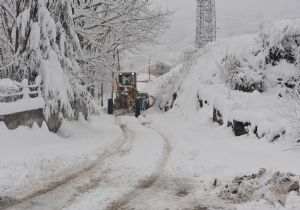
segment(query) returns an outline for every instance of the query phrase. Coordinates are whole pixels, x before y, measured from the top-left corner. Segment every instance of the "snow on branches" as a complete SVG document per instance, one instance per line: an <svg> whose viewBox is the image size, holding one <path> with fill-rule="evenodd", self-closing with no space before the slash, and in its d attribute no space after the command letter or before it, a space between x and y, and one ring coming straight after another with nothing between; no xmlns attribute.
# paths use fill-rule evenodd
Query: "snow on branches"
<svg viewBox="0 0 300 210"><path fill-rule="evenodd" d="M44 95L45 100L47 105L45 110L46 118L53 114L61 112L66 117L73 117L73 111L70 103L76 100L85 102L87 106L90 104L91 95L82 86L78 76L80 69L75 58L82 56L80 44L74 29L71 5L69 0L52 1L36 0L29 0L26 4L24 9L18 18L18 28L20 32L20 47L18 51L18 63L19 69L23 69L26 76L30 80L34 79L38 74L42 76Z"/></svg>
<svg viewBox="0 0 300 210"><path fill-rule="evenodd" d="M5 20L9 17L8 21L0 24L0 48L5 48L2 43L7 43L11 53L0 51L0 77L17 80L28 79L29 83L34 81L38 74L42 77L44 96L47 105L46 112L47 117L52 113L62 112L65 117L73 116L71 104L75 101L83 102L89 109L95 111L95 104L92 94L88 92L88 88L103 79L103 71L112 73L116 66L117 54L126 51L138 50L141 45L153 44L168 26L168 18L169 12L158 9L154 9L148 1L138 0L119 1L91 0L80 1L76 0L46 0L10 1L4 0L0 4L0 19ZM9 62L3 55L9 55L14 58Z"/></svg>
<svg viewBox="0 0 300 210"><path fill-rule="evenodd" d="M281 60L285 60L289 63L300 65L300 56L299 58L300 50L300 19L296 19L292 20L284 20L276 22L272 24L266 25L261 26L259 34L259 39L262 43L263 50L266 56L266 63L268 64L277 65Z"/></svg>
<svg viewBox="0 0 300 210"><path fill-rule="evenodd" d="M107 57L113 58L117 51L120 52L128 50L137 50L142 45L154 44L156 40L163 32L167 28L169 23L168 18L170 12L152 8L151 3L143 0L113 1L99 0L91 0L87 1L75 1L74 5L75 11L74 19L77 33L82 47L85 52L84 62L99 63L111 67L112 62L107 60Z"/></svg>

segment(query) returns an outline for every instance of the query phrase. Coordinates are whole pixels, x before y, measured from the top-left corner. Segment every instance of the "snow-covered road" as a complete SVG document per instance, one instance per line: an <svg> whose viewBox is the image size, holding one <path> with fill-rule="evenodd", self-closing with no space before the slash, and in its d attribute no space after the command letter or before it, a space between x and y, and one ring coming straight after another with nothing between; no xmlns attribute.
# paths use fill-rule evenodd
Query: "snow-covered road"
<svg viewBox="0 0 300 210"><path fill-rule="evenodd" d="M11 201L2 207L8 209L50 209L116 209L120 208L139 195L145 188L149 188L158 178L168 159L171 149L168 141L156 132L142 125L133 117L118 117L117 122L123 133L123 140L118 142L110 150L103 153L79 171L68 176L51 183L45 187L38 189L31 194L20 199Z"/></svg>
<svg viewBox="0 0 300 210"><path fill-rule="evenodd" d="M299 150L295 150L291 149L291 145L283 143L272 144L264 141L260 141L254 136L249 136L235 137L230 129L225 126L221 127L214 123L210 117L211 110L207 107L188 119L175 113L158 114L152 113L144 118L139 118L140 122L146 124L153 129L161 133L168 138L173 149L167 165L159 178L153 185L127 204L126 209L153 209L157 210L168 209L242 209L278 209L299 209L300 197L292 194L288 198L284 208L268 201L251 198L244 202L223 200L217 196L223 186L229 185L234 177L255 174L263 167L267 170L264 179L271 178L276 171L287 172L300 175L300 167L296 160L300 158ZM212 186L217 179L217 188ZM271 198L276 202L276 196ZM266 189L265 193L267 198L268 193ZM298 175L296 180L300 180Z"/></svg>
<svg viewBox="0 0 300 210"><path fill-rule="evenodd" d="M179 209L265 209L284 208L259 200L251 200L235 204L222 199L217 195L222 186L230 183L235 176L241 176L256 173L261 168L267 169L265 180L278 170L282 172L289 172L300 175L300 168L296 161L300 158L299 150L289 150L290 145L281 143L272 144L258 140L253 136L234 137L230 129L225 127L220 127L212 122L209 116L210 111L207 107L188 120L172 112L163 114L151 111L137 119L132 116L120 116L115 119L114 124L119 126L122 137L113 143L110 148L99 154L96 159L84 163L88 164L77 172L37 190L33 193L18 200L13 200L7 209L12 210L32 209L41 210L59 209L70 210L79 210L91 209L108 210L119 209L152 210ZM285 209L298 209L300 201L299 197L292 194L287 199ZM218 187L213 187L214 183Z"/></svg>

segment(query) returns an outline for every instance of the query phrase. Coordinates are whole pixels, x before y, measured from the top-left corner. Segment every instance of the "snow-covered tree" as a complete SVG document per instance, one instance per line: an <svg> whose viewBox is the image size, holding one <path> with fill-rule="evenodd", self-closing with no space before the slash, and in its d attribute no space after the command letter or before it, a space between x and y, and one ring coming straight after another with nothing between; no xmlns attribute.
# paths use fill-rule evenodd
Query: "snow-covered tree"
<svg viewBox="0 0 300 210"><path fill-rule="evenodd" d="M20 13L21 9L24 4L24 1L20 0L13 1L9 0L2 0L0 3L0 77L8 77L12 79L19 79L15 68L14 67L15 56L14 55L17 50L19 46L19 35L18 30L16 26L17 21L17 17Z"/></svg>
<svg viewBox="0 0 300 210"><path fill-rule="evenodd" d="M150 2L142 0L114 1L99 0L89 0L85 1L74 1L74 19L77 33L84 52L84 56L81 61L84 73L87 75L91 74L94 79L95 71L90 72L86 66L96 66L96 68L91 68L100 71L107 69L112 70L115 66L117 53L121 54L125 51L134 51L139 49L143 45L152 44L156 42L156 40L168 26L168 18L169 12L158 9L153 9Z"/></svg>
<svg viewBox="0 0 300 210"><path fill-rule="evenodd" d="M71 106L71 102L77 99L88 101L90 97L89 93L80 85L80 81L78 75L80 68L76 61L81 54L81 50L77 36L74 31L74 26L73 22L71 5L69 0L60 0L56 1L44 0L30 0L25 4L25 8L18 18L18 29L20 33L20 46L17 53L18 57L18 68L22 70L26 78L33 80L37 75L41 75L43 84L44 96L47 106L45 112L47 118L51 114L61 112L66 116L72 116L73 112Z"/></svg>
<svg viewBox="0 0 300 210"><path fill-rule="evenodd" d="M17 15L15 10L16 2L14 1L3 0L3 3L1 0L0 5L0 44L1 48L4 52L5 49L5 53L12 55L14 53L15 49L15 43L16 39L15 37L16 23L16 19ZM0 58L2 62L4 61L2 57L4 55L0 55L1 56Z"/></svg>
<svg viewBox="0 0 300 210"><path fill-rule="evenodd" d="M156 40L168 26L168 18L169 12L158 9L154 9L148 1L137 0L121 1L93 0L78 1L72 0L38 0L18 1L3 0L0 4L0 18L5 21L0 27L0 33L1 37L0 48L11 51L2 53L11 58L10 62L6 61L8 65L0 64L0 75L2 69L10 73L5 76L17 80L28 79L29 83L33 82L39 74L42 79L44 97L47 105L46 115L62 112L66 116L72 116L71 103L78 100L84 102L91 110L94 106L92 95L87 90L89 85L97 81L101 87L99 80L107 80L107 75L111 75L111 71L116 69L117 54L127 51L137 50L142 45L153 44ZM3 43L8 43L9 47L2 47Z"/></svg>

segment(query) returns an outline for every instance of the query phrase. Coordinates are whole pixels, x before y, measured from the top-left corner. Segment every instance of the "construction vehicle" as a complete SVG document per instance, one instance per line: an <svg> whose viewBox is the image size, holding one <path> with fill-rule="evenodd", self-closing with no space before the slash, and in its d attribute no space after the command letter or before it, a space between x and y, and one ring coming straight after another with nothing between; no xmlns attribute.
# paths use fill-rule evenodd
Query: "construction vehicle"
<svg viewBox="0 0 300 210"><path fill-rule="evenodd" d="M149 99L148 94L143 93L139 93L137 89L137 76L136 72L118 72L118 74L116 80L116 96L115 100L109 99L108 104L108 114L113 114L114 110L123 110L129 112L134 112L136 117L137 117L141 114L141 110L149 108Z"/></svg>

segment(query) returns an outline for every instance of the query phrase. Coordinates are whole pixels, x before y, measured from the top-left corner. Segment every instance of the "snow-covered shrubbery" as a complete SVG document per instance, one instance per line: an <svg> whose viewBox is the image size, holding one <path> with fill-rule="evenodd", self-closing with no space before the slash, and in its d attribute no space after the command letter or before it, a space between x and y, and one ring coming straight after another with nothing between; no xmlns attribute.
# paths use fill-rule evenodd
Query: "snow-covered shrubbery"
<svg viewBox="0 0 300 210"><path fill-rule="evenodd" d="M195 65L191 66L191 70L183 74L178 70L180 66L175 68L155 82L157 102L162 110L167 111L170 109L164 109L164 105L174 105L166 107L186 116L193 116L203 105L204 100L209 106L214 107L218 111L224 126L228 126L235 130L234 122L241 125L242 133L256 136L273 142L282 139L295 139L294 129L291 116L292 110L287 113L287 108L286 104L291 102L291 99L285 100L289 95L299 88L300 69L298 63L298 43L297 39L290 43L291 48L283 47L287 36L296 37L300 32L298 25L299 20L289 21L290 20L263 26L258 34L245 35L224 39L210 44L199 51L197 61ZM277 60L274 64L266 62L270 56L269 55L270 49L273 49L277 47L287 54L293 49L293 55L296 61L292 62L287 57ZM300 103L299 99L295 98L294 103ZM172 97L176 91L176 98Z"/></svg>
<svg viewBox="0 0 300 210"><path fill-rule="evenodd" d="M221 73L221 77L225 81L229 88L236 90L247 92L252 92L255 90L260 91L258 92L263 92L264 88L264 84L263 77L262 73L260 72L255 71L252 66L248 63L247 59L243 58L244 59L240 59L235 55L227 55L222 59L220 67Z"/></svg>
<svg viewBox="0 0 300 210"><path fill-rule="evenodd" d="M285 20L274 23L268 25L262 26L259 32L259 39L262 44L263 52L266 56L265 60L266 64L277 65L281 60L285 60L289 63L298 65L300 60L299 61L300 39L300 19L296 19L294 20Z"/></svg>
<svg viewBox="0 0 300 210"><path fill-rule="evenodd" d="M239 48L239 55L235 52L228 53L221 59L220 63L221 77L230 88L234 90L238 90L246 92L252 92L256 90L262 93L265 89L265 83L270 87L280 86L283 88L293 89L299 86L300 74L299 57L300 49L300 19L290 20L280 21L272 24L261 26L259 33L257 34L255 38L257 45L251 46L249 48L242 51Z"/></svg>

